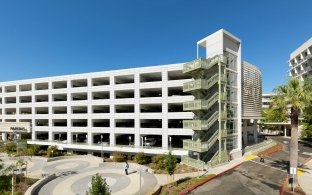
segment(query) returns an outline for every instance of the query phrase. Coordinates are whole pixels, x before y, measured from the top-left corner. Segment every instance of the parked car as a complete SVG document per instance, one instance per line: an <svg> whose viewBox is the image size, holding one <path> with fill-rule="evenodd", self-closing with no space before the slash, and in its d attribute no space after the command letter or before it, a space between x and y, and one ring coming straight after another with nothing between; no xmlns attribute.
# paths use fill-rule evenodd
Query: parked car
<svg viewBox="0 0 312 195"><path fill-rule="evenodd" d="M146 138L144 141L144 145L147 146L154 146L156 143L156 139L154 138Z"/></svg>

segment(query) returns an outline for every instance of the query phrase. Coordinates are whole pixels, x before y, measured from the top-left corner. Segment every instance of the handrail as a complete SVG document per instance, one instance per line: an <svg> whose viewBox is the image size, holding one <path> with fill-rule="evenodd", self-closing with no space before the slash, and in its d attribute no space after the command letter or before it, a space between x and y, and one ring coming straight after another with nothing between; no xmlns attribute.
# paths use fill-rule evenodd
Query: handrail
<svg viewBox="0 0 312 195"><path fill-rule="evenodd" d="M217 130L210 138L207 142L208 146L208 150L211 146L212 148L212 146L218 138L218 136L219 130Z"/></svg>
<svg viewBox="0 0 312 195"><path fill-rule="evenodd" d="M190 128L194 130L206 130L210 128L219 118L218 113L219 115L219 111L217 111L207 120L183 120L183 128Z"/></svg>
<svg viewBox="0 0 312 195"><path fill-rule="evenodd" d="M208 89L217 82L218 82L218 74L215 74L215 75L208 79L209 80L203 79L199 79L187 82L183 84L183 92L191 91L197 89L201 88Z"/></svg>
<svg viewBox="0 0 312 195"><path fill-rule="evenodd" d="M196 59L190 62L184 64L183 67L183 73L186 73L191 72L197 69L203 69L208 70L212 67L217 63L219 62L226 63L227 61L226 57L222 55L218 55L211 58L206 59L202 58Z"/></svg>
<svg viewBox="0 0 312 195"><path fill-rule="evenodd" d="M207 100L199 99L191 101L185 102L183 104L183 109L184 111L193 110L204 109L208 109L217 101L219 97L218 95L219 93L217 92Z"/></svg>

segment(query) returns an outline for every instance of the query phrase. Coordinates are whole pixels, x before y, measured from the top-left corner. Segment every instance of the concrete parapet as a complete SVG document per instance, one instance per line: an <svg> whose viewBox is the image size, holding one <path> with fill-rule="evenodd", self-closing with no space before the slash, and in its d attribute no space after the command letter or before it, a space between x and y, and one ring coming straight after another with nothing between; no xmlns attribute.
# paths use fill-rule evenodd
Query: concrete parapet
<svg viewBox="0 0 312 195"><path fill-rule="evenodd" d="M54 174L50 174L52 175L49 175L41 179L34 184L30 187L27 190L24 195L30 195L34 194L36 190L37 190L45 184L54 179L57 176Z"/></svg>

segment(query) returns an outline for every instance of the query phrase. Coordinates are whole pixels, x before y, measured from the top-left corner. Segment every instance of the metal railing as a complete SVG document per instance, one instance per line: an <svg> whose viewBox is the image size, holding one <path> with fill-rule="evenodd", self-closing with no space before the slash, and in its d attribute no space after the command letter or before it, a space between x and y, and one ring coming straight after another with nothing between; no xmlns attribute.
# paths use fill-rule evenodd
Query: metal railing
<svg viewBox="0 0 312 195"><path fill-rule="evenodd" d="M187 156L181 156L181 163L193 167L203 170L205 167L205 162L200 160L191 158Z"/></svg>
<svg viewBox="0 0 312 195"><path fill-rule="evenodd" d="M209 162L207 162L207 166L210 167L212 167L222 164L229 162L229 160L228 155L226 150L222 150L221 153L221 159L219 156L219 151L216 152Z"/></svg>
<svg viewBox="0 0 312 195"><path fill-rule="evenodd" d="M250 146L246 146L243 151L244 151L244 155L245 154L247 153L254 154L267 149L276 145L276 144L277 143L272 140L268 140L264 141L260 143Z"/></svg>
<svg viewBox="0 0 312 195"><path fill-rule="evenodd" d="M197 70L203 69L207 70L209 69L213 66L219 62L226 63L227 63L227 60L226 56L220 55L219 55L209 59L200 58L187 63L183 65L183 74L191 72Z"/></svg>
<svg viewBox="0 0 312 195"><path fill-rule="evenodd" d="M218 95L219 93L217 92L211 97L207 100L200 99L192 101L186 102L183 103L183 109L184 111L195 110L209 109L217 100L218 102L219 97Z"/></svg>
<svg viewBox="0 0 312 195"><path fill-rule="evenodd" d="M208 130L212 125L212 124L218 120L218 116L219 112L217 111L207 120L183 120L183 128L185 129L202 130Z"/></svg>
<svg viewBox="0 0 312 195"><path fill-rule="evenodd" d="M192 81L187 82L183 84L183 92L186 92L201 89L208 89L216 83L218 82L218 74L215 74L215 75L208 79L209 80L203 79L199 79Z"/></svg>
<svg viewBox="0 0 312 195"><path fill-rule="evenodd" d="M221 138L223 138L227 137L227 130L226 129L222 129L221 132Z"/></svg>
<svg viewBox="0 0 312 195"><path fill-rule="evenodd" d="M216 131L211 137L208 141L203 142L199 141L185 140L183 140L183 149L188 150L199 152L205 152L209 150L218 139L218 131Z"/></svg>

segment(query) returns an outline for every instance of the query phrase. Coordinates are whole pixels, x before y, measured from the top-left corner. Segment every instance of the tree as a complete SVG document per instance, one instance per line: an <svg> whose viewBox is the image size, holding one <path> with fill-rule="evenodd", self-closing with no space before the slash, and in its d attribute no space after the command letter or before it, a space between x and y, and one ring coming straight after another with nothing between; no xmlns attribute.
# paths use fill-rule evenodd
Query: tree
<svg viewBox="0 0 312 195"><path fill-rule="evenodd" d="M173 156L171 152L170 151L168 155L166 155L164 162L165 168L167 172L170 176L171 179L173 175L177 165L177 160L174 155Z"/></svg>
<svg viewBox="0 0 312 195"><path fill-rule="evenodd" d="M277 110L290 108L291 130L290 153L290 167L297 168L298 158L298 135L299 115L302 110L309 106L312 99L312 89L311 85L309 81L302 81L297 78L292 78L288 80L287 85L278 86L274 90L276 94L272 99L272 108ZM294 187L298 186L297 185L297 175L293 175L289 176L293 179Z"/></svg>
<svg viewBox="0 0 312 195"><path fill-rule="evenodd" d="M105 178L104 179L100 176L99 172L98 174L97 172L95 176L92 176L91 186L86 193L86 195L110 195L111 193L111 192Z"/></svg>
<svg viewBox="0 0 312 195"><path fill-rule="evenodd" d="M12 171L13 167L12 165L7 167L4 167L4 165L0 160L0 194L5 194L7 191L11 190L12 185L11 181L12 183L12 175L7 175Z"/></svg>
<svg viewBox="0 0 312 195"><path fill-rule="evenodd" d="M264 108L262 111L262 117L264 118L263 121L266 122L284 122L288 120L287 108L274 109L271 107L268 108Z"/></svg>
<svg viewBox="0 0 312 195"><path fill-rule="evenodd" d="M310 106L310 107L304 110L304 118L303 122L302 137L305 138L312 138L312 106Z"/></svg>

